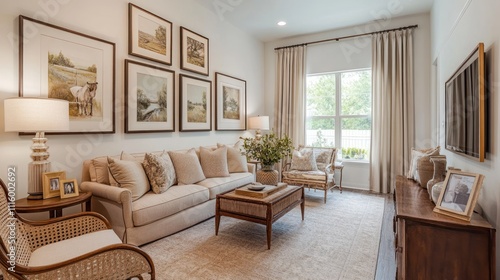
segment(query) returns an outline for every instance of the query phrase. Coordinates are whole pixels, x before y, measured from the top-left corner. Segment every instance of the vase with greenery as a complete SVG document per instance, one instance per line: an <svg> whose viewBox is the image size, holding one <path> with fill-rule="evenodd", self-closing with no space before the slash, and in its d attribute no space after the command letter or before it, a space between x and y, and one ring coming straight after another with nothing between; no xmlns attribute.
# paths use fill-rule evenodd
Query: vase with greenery
<svg viewBox="0 0 500 280"><path fill-rule="evenodd" d="M247 159L253 159L259 161L262 165L264 170L265 169L271 168L282 159L289 156L293 149L293 145L291 139L287 136L281 137L283 138L278 138L274 133L270 133L263 136L259 139L253 138L243 138L243 147L244 149L243 154L246 155Z"/></svg>

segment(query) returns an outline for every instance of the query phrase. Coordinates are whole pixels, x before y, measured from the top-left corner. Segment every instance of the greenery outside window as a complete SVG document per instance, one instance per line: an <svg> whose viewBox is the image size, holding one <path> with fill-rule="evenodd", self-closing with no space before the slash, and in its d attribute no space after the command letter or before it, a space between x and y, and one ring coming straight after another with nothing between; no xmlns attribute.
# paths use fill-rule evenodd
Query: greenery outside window
<svg viewBox="0 0 500 280"><path fill-rule="evenodd" d="M306 110L306 145L321 147L339 147L338 157L342 159L369 161L371 137L371 69L358 70L321 74L307 75Z"/></svg>

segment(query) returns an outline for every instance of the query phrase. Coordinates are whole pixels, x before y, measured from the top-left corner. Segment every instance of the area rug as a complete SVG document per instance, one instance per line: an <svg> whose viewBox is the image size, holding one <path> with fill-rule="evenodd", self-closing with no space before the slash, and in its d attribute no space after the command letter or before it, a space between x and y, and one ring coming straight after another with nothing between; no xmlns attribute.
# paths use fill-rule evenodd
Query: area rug
<svg viewBox="0 0 500 280"><path fill-rule="evenodd" d="M306 189L305 221L301 221L300 206L294 209L273 224L271 249L267 250L265 226L222 216L218 237L215 235L213 218L185 230L142 247L153 259L156 269L156 279L374 279L381 228L384 209L384 197L363 192L344 190L342 194L336 190L328 195L327 204L323 203L323 192Z"/></svg>

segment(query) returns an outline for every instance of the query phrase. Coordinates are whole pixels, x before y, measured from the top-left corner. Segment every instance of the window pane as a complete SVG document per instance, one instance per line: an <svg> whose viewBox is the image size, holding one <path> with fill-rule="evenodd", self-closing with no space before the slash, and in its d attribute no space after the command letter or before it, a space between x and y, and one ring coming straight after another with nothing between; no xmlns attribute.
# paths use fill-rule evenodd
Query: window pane
<svg viewBox="0 0 500 280"><path fill-rule="evenodd" d="M335 147L335 123L333 118L311 117L306 120L306 146L325 147Z"/></svg>
<svg viewBox="0 0 500 280"><path fill-rule="evenodd" d="M370 118L362 117L357 118L353 117L351 118L342 118L341 122L342 130L341 132L342 136L341 142L342 149L341 154L341 158L346 159L354 159L369 160L369 155L371 139L371 122Z"/></svg>
<svg viewBox="0 0 500 280"><path fill-rule="evenodd" d="M335 115L335 88L336 90L335 74L330 74L326 75L307 76L307 83L306 104L307 108L306 115L307 117L316 116L331 116Z"/></svg>
<svg viewBox="0 0 500 280"><path fill-rule="evenodd" d="M360 71L346 72L341 74L341 115L371 115L371 70L366 70L364 71Z"/></svg>

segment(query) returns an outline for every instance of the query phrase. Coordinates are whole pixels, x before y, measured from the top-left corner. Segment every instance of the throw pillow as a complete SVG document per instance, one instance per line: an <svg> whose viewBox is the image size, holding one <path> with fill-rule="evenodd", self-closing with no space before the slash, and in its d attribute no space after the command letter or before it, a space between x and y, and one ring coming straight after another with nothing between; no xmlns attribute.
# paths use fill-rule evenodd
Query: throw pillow
<svg viewBox="0 0 500 280"><path fill-rule="evenodd" d="M316 159L316 164L318 169L324 171L326 167L327 166L331 163L335 161L336 153L336 148L313 148L313 152Z"/></svg>
<svg viewBox="0 0 500 280"><path fill-rule="evenodd" d="M417 180L416 176L418 176L416 171L417 167L417 162L421 157L425 155L434 156L439 154L440 146L436 146L438 147L433 148L418 150L412 148L412 152L411 153L412 157L410 161L409 169L408 171L407 178Z"/></svg>
<svg viewBox="0 0 500 280"><path fill-rule="evenodd" d="M291 166L290 169L292 170L309 171L317 170L316 161L314 157L313 150L311 149L303 149L300 151L294 150L292 156Z"/></svg>
<svg viewBox="0 0 500 280"><path fill-rule="evenodd" d="M143 166L150 183L152 191L157 194L163 193L170 187L175 184L176 178L175 170L172 162L167 152L164 152L160 155L150 153L146 153L144 159Z"/></svg>
<svg viewBox="0 0 500 280"><path fill-rule="evenodd" d="M241 141L239 141L232 147L217 143L217 147L221 147L226 146L227 148L227 159L228 171L231 173L248 172L248 168L247 163L246 156L242 154L240 149L241 147Z"/></svg>
<svg viewBox="0 0 500 280"><path fill-rule="evenodd" d="M108 166L107 157L103 156L104 157L98 157L91 160L91 163L89 167L89 171L92 183L93 182L95 182L103 184L110 185L109 176L110 176Z"/></svg>
<svg viewBox="0 0 500 280"><path fill-rule="evenodd" d="M214 150L203 147L200 147L200 160L202 169L204 174L206 178L221 177L228 177L229 175L227 159L227 147L223 146L218 148Z"/></svg>
<svg viewBox="0 0 500 280"><path fill-rule="evenodd" d="M112 176L116 182L118 187L126 188L130 190L132 194L132 200L136 200L149 191L150 187L148 178L141 163L136 161L119 160L108 157L108 162L109 170Z"/></svg>
<svg viewBox="0 0 500 280"><path fill-rule="evenodd" d="M198 157L194 148L192 148L186 152L176 151L170 151L168 152L174 166L177 179L179 185L192 184L204 180L205 176L201 167Z"/></svg>

